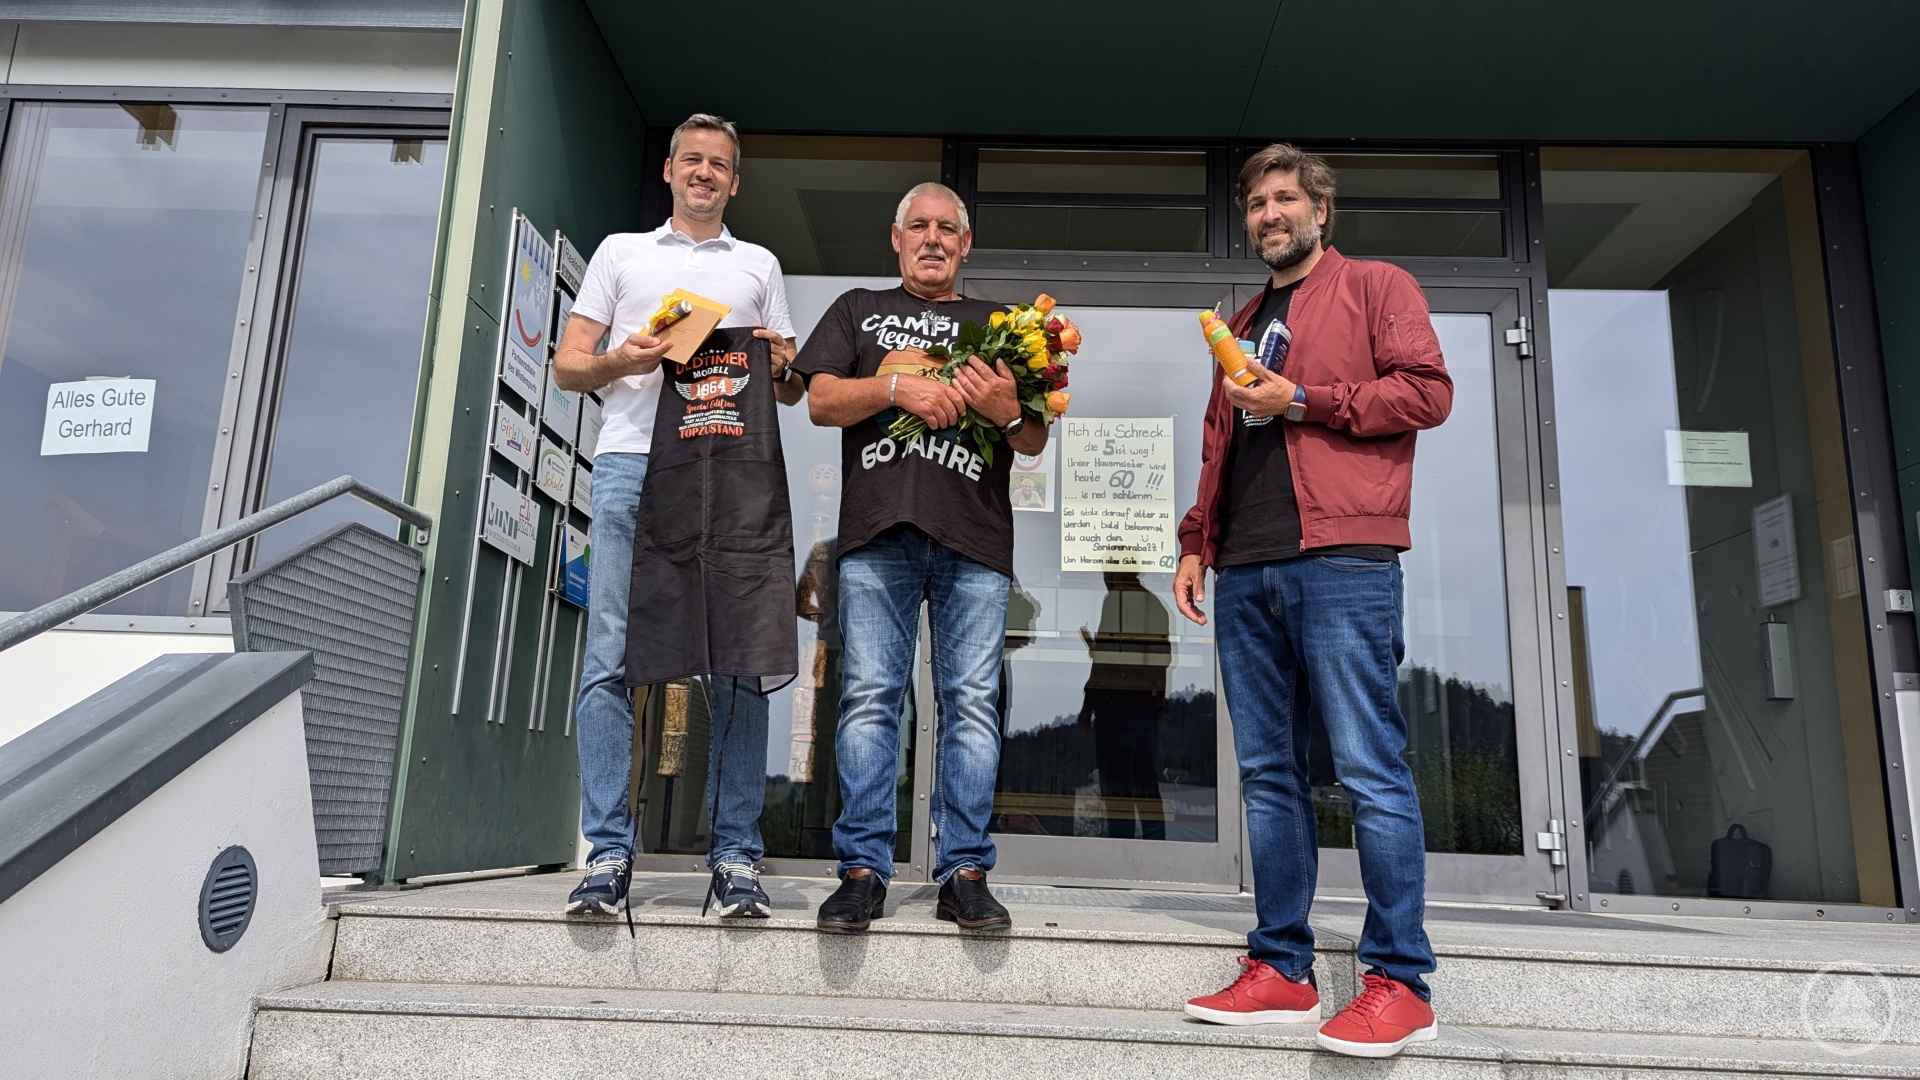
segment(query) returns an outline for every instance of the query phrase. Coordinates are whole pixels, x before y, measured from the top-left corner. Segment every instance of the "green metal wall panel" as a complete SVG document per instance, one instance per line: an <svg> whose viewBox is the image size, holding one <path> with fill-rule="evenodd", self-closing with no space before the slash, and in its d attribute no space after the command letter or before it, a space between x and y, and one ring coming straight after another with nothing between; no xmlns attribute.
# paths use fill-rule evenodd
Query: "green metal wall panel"
<svg viewBox="0 0 1920 1080"><path fill-rule="evenodd" d="M1920 532L1916 531L1915 513L1920 511L1920 201L1914 194L1920 187L1920 95L1913 96L1881 121L1858 144L1894 447L1910 568L1920 568Z"/></svg>
<svg viewBox="0 0 1920 1080"><path fill-rule="evenodd" d="M560 229L587 255L607 233L635 229L645 122L587 9L579 0L469 0L442 235L434 277L425 387L408 496L435 516L403 751L383 876L389 880L479 869L572 861L577 837L578 756L565 720L572 691L572 640L579 612L560 606L553 669L546 681L545 729L536 731L536 652L544 581L528 580L521 586L501 724L485 721L508 559L493 548L476 544L482 462L503 477L508 469L486 451L513 209L518 208L546 235ZM471 570L475 584L464 681L457 706L453 695ZM543 503L539 566L545 565L553 507Z"/></svg>

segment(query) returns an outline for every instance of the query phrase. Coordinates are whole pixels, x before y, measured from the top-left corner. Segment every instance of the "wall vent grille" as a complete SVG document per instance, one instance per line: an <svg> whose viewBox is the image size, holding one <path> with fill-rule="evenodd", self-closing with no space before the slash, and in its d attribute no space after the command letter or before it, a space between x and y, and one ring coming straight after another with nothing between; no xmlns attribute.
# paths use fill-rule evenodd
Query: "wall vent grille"
<svg viewBox="0 0 1920 1080"><path fill-rule="evenodd" d="M205 944L214 952L226 952L241 938L250 922L257 900L257 870L253 858L244 847L236 845L226 849L215 858L204 880L199 903L199 926Z"/></svg>

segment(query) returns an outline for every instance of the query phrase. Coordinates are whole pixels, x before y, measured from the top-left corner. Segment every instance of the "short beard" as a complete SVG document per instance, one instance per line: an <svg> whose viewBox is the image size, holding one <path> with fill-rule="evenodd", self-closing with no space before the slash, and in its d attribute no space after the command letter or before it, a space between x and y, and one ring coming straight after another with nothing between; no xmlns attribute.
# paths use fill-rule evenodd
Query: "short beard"
<svg viewBox="0 0 1920 1080"><path fill-rule="evenodd" d="M1259 256L1272 272L1279 273L1296 267L1317 249L1322 239L1322 228L1316 222L1309 225L1308 231L1293 230L1286 245L1277 249L1259 248Z"/></svg>

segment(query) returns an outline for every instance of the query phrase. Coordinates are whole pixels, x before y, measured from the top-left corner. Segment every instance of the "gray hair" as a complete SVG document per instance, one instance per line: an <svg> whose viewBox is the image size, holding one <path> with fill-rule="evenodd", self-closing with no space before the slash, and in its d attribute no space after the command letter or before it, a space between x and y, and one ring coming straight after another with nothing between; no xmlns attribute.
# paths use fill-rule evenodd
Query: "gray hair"
<svg viewBox="0 0 1920 1080"><path fill-rule="evenodd" d="M739 167L741 152L740 137L735 124L715 114L695 113L690 116L673 131L670 141L669 159L676 158L682 134L694 130L717 131L728 136L734 147L733 167L736 173Z"/></svg>
<svg viewBox="0 0 1920 1080"><path fill-rule="evenodd" d="M966 206L959 196L950 188L938 182L929 181L913 186L903 197L898 205L894 225L904 230L909 209L914 200L924 195L938 195L951 201L957 209L959 223L963 233L971 230L970 221Z"/></svg>

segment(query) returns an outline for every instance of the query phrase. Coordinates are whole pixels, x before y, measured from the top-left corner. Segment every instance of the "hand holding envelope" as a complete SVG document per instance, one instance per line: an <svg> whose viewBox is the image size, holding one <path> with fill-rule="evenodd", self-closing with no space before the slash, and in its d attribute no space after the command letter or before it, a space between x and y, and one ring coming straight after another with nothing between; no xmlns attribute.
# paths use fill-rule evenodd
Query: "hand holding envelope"
<svg viewBox="0 0 1920 1080"><path fill-rule="evenodd" d="M682 289L677 289L662 298L661 308L649 319L648 332L669 343L665 358L681 365L686 364L707 337L730 311L730 307Z"/></svg>

